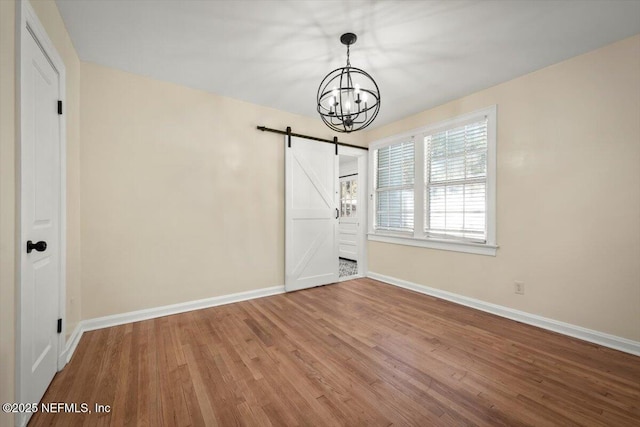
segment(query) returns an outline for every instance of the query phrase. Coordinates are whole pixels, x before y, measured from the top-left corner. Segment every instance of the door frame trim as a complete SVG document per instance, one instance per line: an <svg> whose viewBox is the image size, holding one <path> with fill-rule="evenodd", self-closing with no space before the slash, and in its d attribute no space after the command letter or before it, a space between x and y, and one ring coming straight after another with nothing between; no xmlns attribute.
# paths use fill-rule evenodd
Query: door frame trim
<svg viewBox="0 0 640 427"><path fill-rule="evenodd" d="M357 148L349 146L338 146L338 154L351 156L357 158L358 172L359 181L358 182L358 219L359 223L357 240L358 244L358 271L356 275L339 278L339 282L361 277L366 277L368 272L368 249L367 245L368 215L368 201L361 203L367 199L368 191L366 187L368 180L366 180L369 162L368 157L369 151L365 148Z"/></svg>
<svg viewBox="0 0 640 427"><path fill-rule="evenodd" d="M17 183L16 193L18 210L17 215L17 250L16 281L17 286L16 321L16 400L21 403L23 399L23 382L21 356L23 339L22 332L22 271L25 258L23 228L23 194L22 139L25 113L23 109L22 96L26 79L22 65L24 46L28 37L33 37L40 46L52 65L58 73L59 97L64 107L63 114L58 116L59 126L60 156L59 160L60 174L59 188L60 192L59 208L60 222L58 230L60 246L59 251L60 262L59 273L59 280L58 317L63 319L61 332L58 337L57 360L57 368L59 372L65 365L67 361L61 356L65 347L66 325L65 313L66 291L66 112L66 71L64 62L55 47L28 0L19 0L16 17L16 112L18 117L16 153ZM16 425L23 425L26 421L26 415L22 414L16 418Z"/></svg>

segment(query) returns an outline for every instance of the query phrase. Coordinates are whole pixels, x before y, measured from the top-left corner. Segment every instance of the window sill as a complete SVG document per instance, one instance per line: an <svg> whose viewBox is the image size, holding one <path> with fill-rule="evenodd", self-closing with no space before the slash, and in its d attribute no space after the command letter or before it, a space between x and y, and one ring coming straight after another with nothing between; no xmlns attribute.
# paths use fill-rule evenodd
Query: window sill
<svg viewBox="0 0 640 427"><path fill-rule="evenodd" d="M496 256L496 252L499 247L495 245L474 243L462 242L455 242L446 240L434 239L419 239L408 235L394 234L368 233L368 240L373 241L395 244L428 248L432 249L443 250L467 253L491 256Z"/></svg>

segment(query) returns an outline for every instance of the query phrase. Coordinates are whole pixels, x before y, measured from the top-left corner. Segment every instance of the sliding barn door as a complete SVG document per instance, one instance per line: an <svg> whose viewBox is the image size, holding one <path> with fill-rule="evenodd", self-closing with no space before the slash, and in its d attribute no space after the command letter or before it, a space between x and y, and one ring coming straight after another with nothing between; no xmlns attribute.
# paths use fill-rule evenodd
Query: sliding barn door
<svg viewBox="0 0 640 427"><path fill-rule="evenodd" d="M335 146L329 144L295 137L291 137L291 148L287 144L287 137L285 138L285 290L291 291L337 282L339 266L337 238L338 214L337 208L338 170L338 157L335 153Z"/></svg>

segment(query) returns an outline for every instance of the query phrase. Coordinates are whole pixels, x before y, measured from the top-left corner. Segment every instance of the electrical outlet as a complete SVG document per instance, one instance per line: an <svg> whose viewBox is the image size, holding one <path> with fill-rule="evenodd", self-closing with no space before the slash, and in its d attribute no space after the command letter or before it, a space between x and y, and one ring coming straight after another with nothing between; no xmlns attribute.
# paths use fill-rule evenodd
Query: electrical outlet
<svg viewBox="0 0 640 427"><path fill-rule="evenodd" d="M515 281L514 284L514 290L516 294L524 295L525 291L524 284L524 282L520 281Z"/></svg>

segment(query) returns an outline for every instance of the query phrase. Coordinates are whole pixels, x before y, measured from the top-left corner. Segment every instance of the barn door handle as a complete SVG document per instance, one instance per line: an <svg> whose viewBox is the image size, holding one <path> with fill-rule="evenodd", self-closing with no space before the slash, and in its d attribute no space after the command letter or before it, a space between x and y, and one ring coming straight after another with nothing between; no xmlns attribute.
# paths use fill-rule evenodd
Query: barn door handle
<svg viewBox="0 0 640 427"><path fill-rule="evenodd" d="M31 253L34 249L39 252L44 252L47 248L47 243L44 241L40 241L34 244L30 239L28 242L27 240L27 253Z"/></svg>
<svg viewBox="0 0 640 427"><path fill-rule="evenodd" d="M339 210L338 208L334 209L336 210L336 217L334 218L338 219L339 217Z"/></svg>

